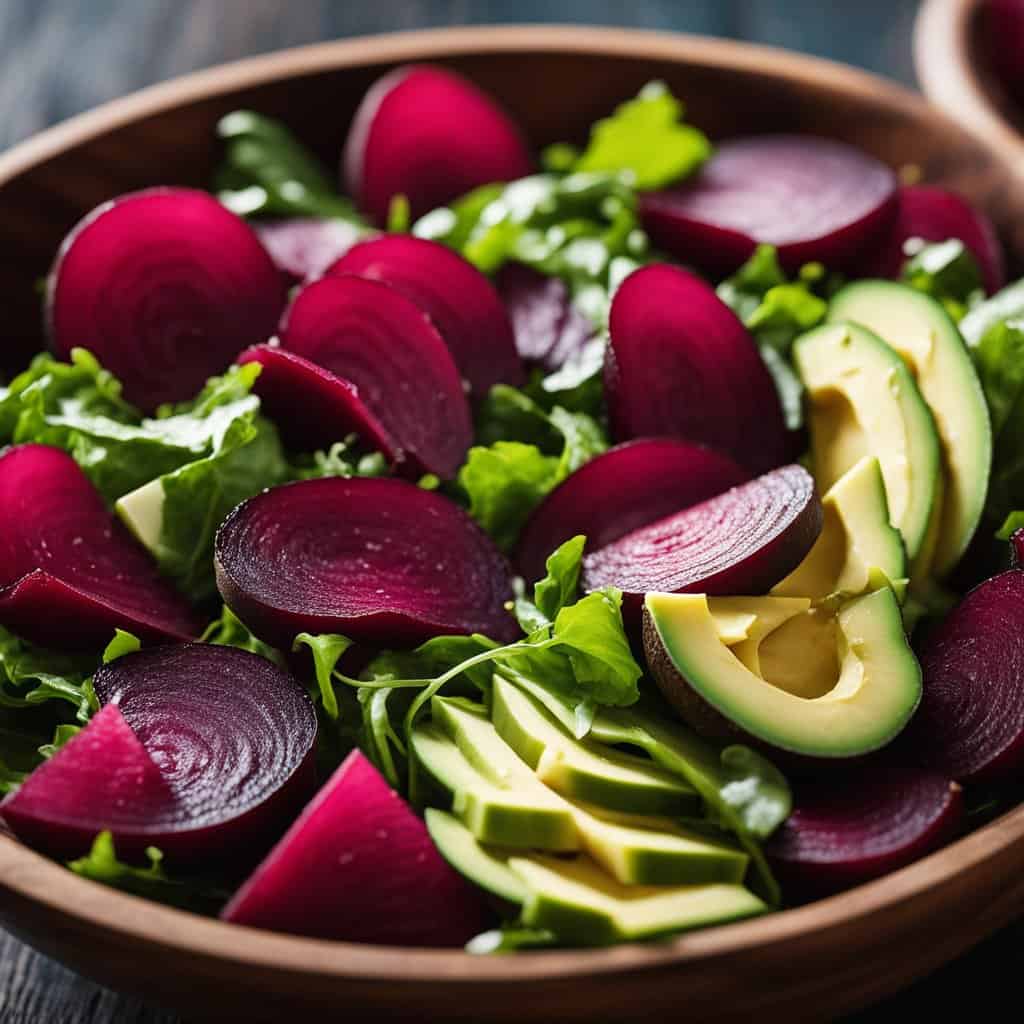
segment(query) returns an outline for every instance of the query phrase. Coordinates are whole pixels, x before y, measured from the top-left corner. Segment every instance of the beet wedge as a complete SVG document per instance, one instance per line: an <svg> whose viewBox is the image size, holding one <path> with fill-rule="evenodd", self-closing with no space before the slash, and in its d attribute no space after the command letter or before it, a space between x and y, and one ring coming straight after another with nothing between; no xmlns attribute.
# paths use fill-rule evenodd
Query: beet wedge
<svg viewBox="0 0 1024 1024"><path fill-rule="evenodd" d="M175 796L153 759L137 738L114 703L101 709L85 728L31 774L27 780L0 805L0 817L25 844L59 858L74 857L87 851L99 831L111 830L118 852L129 858L140 858L152 840L145 822L171 819L181 811Z"/></svg>
<svg viewBox="0 0 1024 1024"><path fill-rule="evenodd" d="M726 453L754 473L766 472L788 460L789 444L780 401L771 377L745 327L707 284L688 271L657 263L632 273L615 293L610 312L610 341L605 366L605 386L612 431L617 442L639 437L670 436L703 443Z"/></svg>
<svg viewBox="0 0 1024 1024"><path fill-rule="evenodd" d="M493 921L479 893L443 860L422 822L358 749L350 755L225 908L221 919L238 924L324 939L401 946L460 947Z"/></svg>
<svg viewBox="0 0 1024 1024"><path fill-rule="evenodd" d="M171 862L192 864L251 857L268 848L313 792L315 785L314 745L317 732L316 715L308 695L291 675L264 658L236 648L196 643L159 647L124 656L101 667L93 678L97 698L107 707L115 706L157 766L175 801L164 807L138 806L132 837L159 847ZM93 834L108 825L98 815Z"/></svg>
<svg viewBox="0 0 1024 1024"><path fill-rule="evenodd" d="M410 65L394 70L377 81L367 92L355 115L343 153L343 173L348 192L379 226L385 223L392 198L401 194L407 198L414 219L484 184L518 179L532 173L532 161L517 127L495 102L468 80L448 70L428 65Z"/></svg>
<svg viewBox="0 0 1024 1024"><path fill-rule="evenodd" d="M293 301L282 322L279 333L282 347L354 385L361 399L397 445L413 474L433 473L443 479L453 479L472 441L471 415L458 370L443 339L420 308L394 288L382 282L348 275L323 279L304 288Z"/></svg>
<svg viewBox="0 0 1024 1024"><path fill-rule="evenodd" d="M640 220L655 244L682 261L713 273L728 274L741 265L761 242L775 246L782 266L792 272L805 262L818 261L833 269L848 269L859 254L886 226L894 215L896 179L892 171L871 156L842 142L814 136L778 134L746 137L723 141L695 180L666 191L640 197Z"/></svg>
<svg viewBox="0 0 1024 1024"><path fill-rule="evenodd" d="M8 449L0 458L0 622L19 635L42 646L62 650L101 649L118 627L130 630L146 642L197 637L204 623L161 576L149 555L112 516L86 476L70 456L55 448L31 444Z"/></svg>
<svg viewBox="0 0 1024 1024"><path fill-rule="evenodd" d="M122 383L125 397L148 413L163 403L186 400L197 393L209 377L222 372L245 346L261 343L272 336L286 300L284 284L270 257L248 225L205 192L177 188L159 188L120 197L95 209L73 229L62 245L48 282L47 321L52 348L59 357L67 360L73 347L87 347Z"/></svg>
<svg viewBox="0 0 1024 1024"><path fill-rule="evenodd" d="M823 509L810 475L799 465L790 465L738 486L718 496L637 529L584 557L583 584L588 591L611 585L624 591L624 611L634 623L639 622L643 597L648 592L753 595L764 594L802 561L823 529Z"/></svg>
<svg viewBox="0 0 1024 1024"><path fill-rule="evenodd" d="M633 530L714 497L748 480L750 476L729 457L700 445L669 438L635 440L618 446L585 464L551 492L531 516L521 534L515 558L517 570L529 582L544 577L546 559L561 543L581 533L587 537L588 550L599 550Z"/></svg>
<svg viewBox="0 0 1024 1024"><path fill-rule="evenodd" d="M388 235L359 243L326 270L326 276L351 274L385 282L411 300L426 313L445 341L463 378L468 382L472 394L478 399L483 399L496 383L520 386L525 378L508 315L494 287L484 275L454 251L439 243L406 235Z"/></svg>
<svg viewBox="0 0 1024 1024"><path fill-rule="evenodd" d="M258 222L253 225L254 230L289 287L302 282L318 279L328 267L344 255L360 238L361 230L350 222L332 218L300 217L281 220Z"/></svg>
<svg viewBox="0 0 1024 1024"><path fill-rule="evenodd" d="M339 633L372 647L413 646L435 635L482 633L502 642L518 636L517 625L504 606L512 594L509 568L489 537L457 505L441 495L395 479L331 478L299 482L270 490L240 505L221 526L214 544L218 589L229 607L258 637L287 650L298 632Z"/></svg>

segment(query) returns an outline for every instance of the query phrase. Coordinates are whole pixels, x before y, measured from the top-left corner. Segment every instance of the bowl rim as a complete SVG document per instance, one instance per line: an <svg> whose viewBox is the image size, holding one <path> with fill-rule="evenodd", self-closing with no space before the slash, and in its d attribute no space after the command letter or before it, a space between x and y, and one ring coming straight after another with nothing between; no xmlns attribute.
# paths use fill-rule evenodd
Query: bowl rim
<svg viewBox="0 0 1024 1024"><path fill-rule="evenodd" d="M905 868L843 894L743 922L692 932L658 944L631 944L602 949L522 953L509 957L479 957L460 951L372 945L302 938L229 924L168 907L86 880L0 832L0 902L32 905L85 929L100 928L114 938L245 968L319 975L335 979L479 987L490 983L568 979L649 970L745 954L812 934L838 936L886 910L924 908L931 890L968 871L1009 874L1002 861L1009 846L1024 846L1024 804L984 827ZM858 69L772 47L660 31L544 24L437 29L377 35L299 47L214 67L144 89L75 117L26 140L0 156L0 186L66 150L126 124L204 98L289 77L301 77L339 68L486 53L568 52L601 56L639 56L754 72L823 91L879 102L915 117L944 118L908 89Z"/></svg>

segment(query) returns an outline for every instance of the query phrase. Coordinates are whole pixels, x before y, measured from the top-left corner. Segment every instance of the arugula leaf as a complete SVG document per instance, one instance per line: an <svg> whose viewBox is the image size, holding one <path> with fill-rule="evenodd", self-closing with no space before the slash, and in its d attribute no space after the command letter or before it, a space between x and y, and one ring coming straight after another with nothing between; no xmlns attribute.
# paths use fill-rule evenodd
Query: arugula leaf
<svg viewBox="0 0 1024 1024"><path fill-rule="evenodd" d="M565 542L548 557L545 564L546 574L544 578L536 582L534 589L534 602L537 609L549 623L553 621L563 609L573 601L577 595L586 538L579 534Z"/></svg>
<svg viewBox="0 0 1024 1024"><path fill-rule="evenodd" d="M303 632L295 637L292 650L296 652L305 647L309 649L312 655L318 688L318 695L325 712L330 719L337 719L339 712L338 704L331 677L340 658L352 646L353 641L344 636L331 634L315 635Z"/></svg>
<svg viewBox="0 0 1024 1024"><path fill-rule="evenodd" d="M131 633L118 628L113 639L104 650L102 656L102 663L106 664L127 654L133 653L141 649L141 642L138 637Z"/></svg>
<svg viewBox="0 0 1024 1024"><path fill-rule="evenodd" d="M26 709L53 701L70 703L76 710L79 721L85 722L98 707L95 697L87 681L96 664L92 657L58 653L37 648L0 626L0 706L15 709Z"/></svg>
<svg viewBox="0 0 1024 1024"><path fill-rule="evenodd" d="M1001 540L1010 540L1013 534L1024 527L1024 510L1015 510L1008 515L997 533L997 538Z"/></svg>
<svg viewBox="0 0 1024 1024"><path fill-rule="evenodd" d="M920 239L909 239L904 248L909 257L901 271L902 280L912 287L933 297L941 302L955 321L960 321L971 307L984 299L984 289L980 270L973 254L960 239L952 238L940 243L927 243Z"/></svg>
<svg viewBox="0 0 1024 1024"><path fill-rule="evenodd" d="M289 479L296 480L318 479L326 477L383 477L391 472L384 454L377 452L359 453L357 435L350 435L342 441L336 442L328 449L299 455L292 458L288 474Z"/></svg>
<svg viewBox="0 0 1024 1024"><path fill-rule="evenodd" d="M283 654L277 649L254 636L248 628L231 610L228 606L224 605L220 616L209 624L200 638L200 642L238 648L263 657L281 667L285 667L286 663Z"/></svg>

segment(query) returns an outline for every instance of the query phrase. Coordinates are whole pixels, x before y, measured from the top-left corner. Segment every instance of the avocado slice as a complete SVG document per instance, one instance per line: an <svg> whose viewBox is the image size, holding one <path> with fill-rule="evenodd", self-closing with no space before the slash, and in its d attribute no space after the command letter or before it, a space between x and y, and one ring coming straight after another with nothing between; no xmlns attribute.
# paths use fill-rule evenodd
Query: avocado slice
<svg viewBox="0 0 1024 1024"><path fill-rule="evenodd" d="M901 356L916 378L918 388L931 409L941 444L946 486L933 557L932 572L939 579L951 571L965 551L979 523L986 500L992 457L992 432L987 404L975 369L960 332L942 305L930 296L900 283L882 280L864 280L845 286L830 301L829 321L854 321L875 332Z"/></svg>
<svg viewBox="0 0 1024 1024"><path fill-rule="evenodd" d="M162 478L157 478L121 497L115 504L115 511L131 532L148 551L155 552L159 545L163 522L163 510L165 498Z"/></svg>
<svg viewBox="0 0 1024 1024"><path fill-rule="evenodd" d="M764 639L782 627L787 621L809 610L811 605L810 599L805 597L715 597L709 598L709 606L720 640L732 649L734 655L755 674L759 674L759 650ZM743 624L742 630L738 628L741 620Z"/></svg>
<svg viewBox="0 0 1024 1024"><path fill-rule="evenodd" d="M719 638L706 595L651 593L645 599L644 634L648 665L666 697L686 719L696 697L750 735L787 751L815 757L853 757L882 747L904 728L921 697L921 670L905 639L899 605L891 588L884 587L845 603L835 614L837 676L827 692L798 695L750 671ZM806 646L798 630L795 643L777 656L786 666L799 666L806 655Z"/></svg>
<svg viewBox="0 0 1024 1024"><path fill-rule="evenodd" d="M865 456L843 475L823 496L824 523L821 534L802 563L770 591L773 596L803 596L818 600L840 592L854 595L862 593L871 587L874 568L898 586L908 573L905 550L900 532L891 525L884 481L879 460L873 456Z"/></svg>
<svg viewBox="0 0 1024 1024"><path fill-rule="evenodd" d="M880 462L892 523L902 534L910 560L916 560L924 544L933 515L942 514L937 504L941 464L939 439L932 416L908 368L893 349L867 328L852 323L835 323L816 328L796 340L792 354L806 391L815 479L822 490L829 490L864 456L875 456Z"/></svg>
<svg viewBox="0 0 1024 1024"><path fill-rule="evenodd" d="M563 796L609 809L642 814L687 815L695 813L699 802L693 788L677 776L652 763L650 759L604 748L588 740L576 740L540 705L513 684L496 675L492 689L492 718L498 734L536 773L541 780Z"/></svg>
<svg viewBox="0 0 1024 1024"><path fill-rule="evenodd" d="M740 919L765 912L768 906L741 885L725 884L673 887L623 885L608 876L596 863L585 857L562 860L537 855L529 858L511 858L508 865L524 882L528 894L523 906L523 922L529 925L550 930L563 941L583 945L598 945L649 938L702 926Z"/></svg>

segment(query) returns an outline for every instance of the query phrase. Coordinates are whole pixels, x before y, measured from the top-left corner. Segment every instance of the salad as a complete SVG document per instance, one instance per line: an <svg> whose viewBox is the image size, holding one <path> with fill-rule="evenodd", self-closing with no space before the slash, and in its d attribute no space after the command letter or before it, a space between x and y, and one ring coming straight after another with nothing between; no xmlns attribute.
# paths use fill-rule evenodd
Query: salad
<svg viewBox="0 0 1024 1024"><path fill-rule="evenodd" d="M344 941L496 952L636 941L757 915L860 884L911 862L1018 801L1024 751L1024 282L1007 284L1001 246L986 216L962 197L828 138L770 134L709 142L662 83L653 83L594 125L589 138L532 152L508 115L467 80L436 66L405 66L380 79L362 100L341 156L344 187L281 123L241 110L220 122L224 158L209 192L167 186L112 199L71 230L46 281L44 312L50 347L0 391L0 818L19 839L86 878L238 924Z"/></svg>

